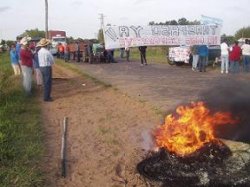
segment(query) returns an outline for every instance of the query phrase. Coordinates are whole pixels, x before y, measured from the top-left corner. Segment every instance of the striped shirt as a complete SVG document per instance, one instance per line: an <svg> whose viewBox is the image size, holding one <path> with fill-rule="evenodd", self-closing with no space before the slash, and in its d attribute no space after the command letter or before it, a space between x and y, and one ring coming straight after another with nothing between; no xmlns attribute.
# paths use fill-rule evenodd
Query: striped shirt
<svg viewBox="0 0 250 187"><path fill-rule="evenodd" d="M46 48L42 47L39 51L38 54L38 59L40 68L41 67L52 66L53 63L54 65L54 59L51 53Z"/></svg>

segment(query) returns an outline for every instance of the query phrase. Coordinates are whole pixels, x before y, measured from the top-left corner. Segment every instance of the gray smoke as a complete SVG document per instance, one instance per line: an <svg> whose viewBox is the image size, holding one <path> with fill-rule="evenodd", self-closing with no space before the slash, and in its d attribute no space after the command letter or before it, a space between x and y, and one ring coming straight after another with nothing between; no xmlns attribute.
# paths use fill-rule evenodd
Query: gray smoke
<svg viewBox="0 0 250 187"><path fill-rule="evenodd" d="M153 139L152 130L144 130L142 133L142 148L146 151L150 151L154 149L155 148L155 144Z"/></svg>
<svg viewBox="0 0 250 187"><path fill-rule="evenodd" d="M231 75L230 79L224 79L217 82L217 85L206 91L201 94L201 100L205 101L205 102L212 111L213 112L222 111L227 112L231 112L235 118L239 119L239 123L232 125L225 125L221 126L216 129L217 136L228 139L245 142L250 143L250 80L241 79L235 75Z"/></svg>

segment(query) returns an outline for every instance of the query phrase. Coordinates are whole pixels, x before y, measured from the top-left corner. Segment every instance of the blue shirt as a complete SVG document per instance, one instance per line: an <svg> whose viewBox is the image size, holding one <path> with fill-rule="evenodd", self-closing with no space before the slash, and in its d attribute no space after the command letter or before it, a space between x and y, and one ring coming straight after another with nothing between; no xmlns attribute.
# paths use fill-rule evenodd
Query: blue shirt
<svg viewBox="0 0 250 187"><path fill-rule="evenodd" d="M199 56L206 57L208 56L208 47L205 45L200 45L198 48L198 52Z"/></svg>
<svg viewBox="0 0 250 187"><path fill-rule="evenodd" d="M16 52L18 60L20 59L20 57L21 45L22 44L18 43L16 45Z"/></svg>
<svg viewBox="0 0 250 187"><path fill-rule="evenodd" d="M18 64L19 63L18 60L18 56L15 50L16 49L11 49L10 52L10 59L12 64Z"/></svg>

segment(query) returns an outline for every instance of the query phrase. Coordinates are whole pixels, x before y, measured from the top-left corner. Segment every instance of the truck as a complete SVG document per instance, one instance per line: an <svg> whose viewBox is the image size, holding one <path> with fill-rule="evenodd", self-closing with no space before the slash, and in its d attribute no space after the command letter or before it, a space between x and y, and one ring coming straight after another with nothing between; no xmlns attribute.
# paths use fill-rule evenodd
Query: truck
<svg viewBox="0 0 250 187"><path fill-rule="evenodd" d="M48 32L48 39L52 40L51 41L51 44L50 49L49 49L52 54L52 55L56 55L58 52L57 47L59 43L64 44L66 43L66 33L65 31L55 30L51 30L49 31Z"/></svg>
<svg viewBox="0 0 250 187"><path fill-rule="evenodd" d="M189 46L179 46L177 47L171 47L169 48L168 61L170 65L176 64L177 65L181 65L185 63L189 63L190 61L191 50Z"/></svg>
<svg viewBox="0 0 250 187"><path fill-rule="evenodd" d="M176 65L191 64L192 62L192 58L191 47L193 46L179 46L175 47L171 47L169 48L169 52L167 56L168 60L168 63L171 65ZM212 63L213 67L216 63L220 62L220 52L221 54L220 46L218 45L211 45L213 46L208 46L208 59L209 63Z"/></svg>

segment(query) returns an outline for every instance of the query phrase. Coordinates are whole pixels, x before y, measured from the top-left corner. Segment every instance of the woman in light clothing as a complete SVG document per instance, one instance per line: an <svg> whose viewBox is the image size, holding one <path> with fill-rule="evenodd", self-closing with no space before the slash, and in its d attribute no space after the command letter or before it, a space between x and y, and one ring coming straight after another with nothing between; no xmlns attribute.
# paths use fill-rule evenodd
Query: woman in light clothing
<svg viewBox="0 0 250 187"><path fill-rule="evenodd" d="M125 39L125 49L127 62L129 62L130 54L130 50L128 41Z"/></svg>
<svg viewBox="0 0 250 187"><path fill-rule="evenodd" d="M226 42L226 40L223 40L223 41L220 46L221 48L221 72L223 75L224 71L227 75L228 72L229 66L229 48Z"/></svg>
<svg viewBox="0 0 250 187"><path fill-rule="evenodd" d="M191 48L192 56L193 56L192 65L192 70L195 71L197 70L198 61L199 61L198 47L199 46L195 45Z"/></svg>

